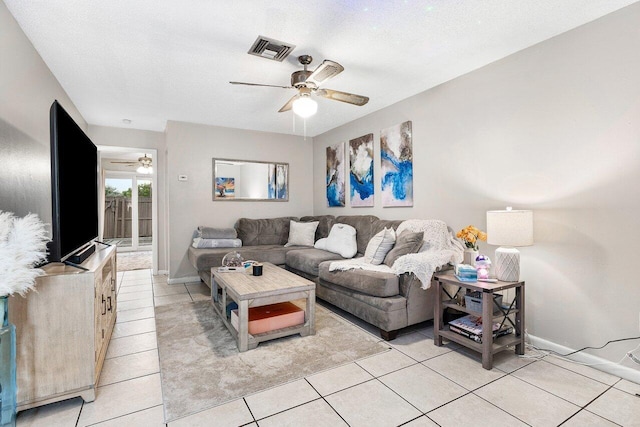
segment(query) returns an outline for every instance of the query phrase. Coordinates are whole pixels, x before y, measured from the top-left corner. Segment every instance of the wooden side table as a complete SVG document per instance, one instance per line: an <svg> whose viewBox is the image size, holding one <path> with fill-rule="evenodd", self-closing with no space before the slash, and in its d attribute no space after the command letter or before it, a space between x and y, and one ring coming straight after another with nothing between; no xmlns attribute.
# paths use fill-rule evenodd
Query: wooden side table
<svg viewBox="0 0 640 427"><path fill-rule="evenodd" d="M434 307L434 344L442 347L442 337L481 353L483 368L490 370L493 366L493 354L505 350L508 346L515 345L515 353L520 355L524 354L525 346L525 282L463 282L458 280L452 272L434 273L433 283L436 288L436 299ZM471 339L449 330L449 326L443 323L443 314L446 307L487 319L493 319L489 322L483 320L483 328L482 337L491 337L478 343ZM482 292L482 312L472 310L458 304L455 297L461 290ZM515 297L507 309L499 306L499 312L494 312L494 293L515 287ZM492 325L495 320L511 322L516 333L493 339ZM444 285L451 285L458 288L452 296L445 288ZM515 314L515 323L507 316Z"/></svg>

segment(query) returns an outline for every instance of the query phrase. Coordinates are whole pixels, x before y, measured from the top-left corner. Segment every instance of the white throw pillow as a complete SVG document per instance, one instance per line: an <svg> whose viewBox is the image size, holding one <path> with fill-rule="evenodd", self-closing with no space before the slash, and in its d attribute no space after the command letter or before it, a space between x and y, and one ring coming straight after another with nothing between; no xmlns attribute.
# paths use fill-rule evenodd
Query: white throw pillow
<svg viewBox="0 0 640 427"><path fill-rule="evenodd" d="M316 249L327 250L327 244L328 238L320 238L322 239L318 239L315 243L314 246Z"/></svg>
<svg viewBox="0 0 640 427"><path fill-rule="evenodd" d="M315 237L315 233L319 223L319 221L307 222L298 222L291 220L290 223L290 228L288 241L285 245L285 247L297 245L302 246L314 246Z"/></svg>
<svg viewBox="0 0 640 427"><path fill-rule="evenodd" d="M385 228L372 237L367 246L364 256L365 261L373 265L380 265L384 260L386 255L394 246L396 239L396 235L393 228Z"/></svg>
<svg viewBox="0 0 640 427"><path fill-rule="evenodd" d="M352 258L357 253L356 230L354 227L346 224L334 224L332 227L326 242L326 250L340 255L344 258Z"/></svg>

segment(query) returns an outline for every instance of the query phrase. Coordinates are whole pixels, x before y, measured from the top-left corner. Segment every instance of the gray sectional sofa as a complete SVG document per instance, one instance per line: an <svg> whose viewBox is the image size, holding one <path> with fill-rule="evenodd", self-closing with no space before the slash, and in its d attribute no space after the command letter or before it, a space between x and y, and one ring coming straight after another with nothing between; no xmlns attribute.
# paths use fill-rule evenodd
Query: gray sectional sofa
<svg viewBox="0 0 640 427"><path fill-rule="evenodd" d="M317 297L330 303L379 328L382 337L386 340L393 340L397 335L398 330L433 318L434 286L423 291L420 281L412 274L397 275L390 273L362 270L329 271L331 261L343 259L339 254L304 246L284 246L288 241L290 220L303 222L318 221L315 240L328 236L333 225L339 223L351 225L356 229L357 256L362 256L371 237L386 227L397 228L402 221L382 220L372 215L324 216L287 217L260 219L240 218L234 226L243 245L239 248L199 249L189 246L188 258L204 282L211 288L210 267L220 266L224 255L231 251L238 251L244 259L272 263L315 282Z"/></svg>

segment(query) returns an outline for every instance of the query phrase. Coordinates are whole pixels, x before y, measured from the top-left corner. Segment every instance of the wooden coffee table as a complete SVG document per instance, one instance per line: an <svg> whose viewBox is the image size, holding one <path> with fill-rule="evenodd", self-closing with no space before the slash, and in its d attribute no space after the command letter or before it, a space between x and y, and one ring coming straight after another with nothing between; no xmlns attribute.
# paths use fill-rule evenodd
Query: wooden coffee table
<svg viewBox="0 0 640 427"><path fill-rule="evenodd" d="M211 268L211 295L213 307L235 339L240 353L255 348L261 342L290 335L297 334L304 336L315 334L315 283L270 263L263 263L263 274L259 276L253 276L250 269L248 273L226 273L218 272L216 267ZM248 334L248 308L291 301L299 299L306 299L305 321L302 325L298 325L254 335ZM234 328L226 314L226 306L231 299L238 304L238 331ZM221 290L221 295L218 295L218 286Z"/></svg>

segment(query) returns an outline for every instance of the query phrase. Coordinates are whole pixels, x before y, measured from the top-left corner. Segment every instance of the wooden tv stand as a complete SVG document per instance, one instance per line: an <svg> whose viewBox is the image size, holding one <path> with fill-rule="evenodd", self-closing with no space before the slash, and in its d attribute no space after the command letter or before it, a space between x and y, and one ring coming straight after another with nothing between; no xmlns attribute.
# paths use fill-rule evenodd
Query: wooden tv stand
<svg viewBox="0 0 640 427"><path fill-rule="evenodd" d="M46 274L37 278L35 291L29 292L24 298L16 294L10 298L9 314L10 320L16 327L17 382L18 390L17 403L19 411L78 396L89 402L95 400L95 392L116 318L116 285L117 275L115 246L105 247L99 245L94 253L81 265L87 271L59 263L52 263L42 267Z"/></svg>

